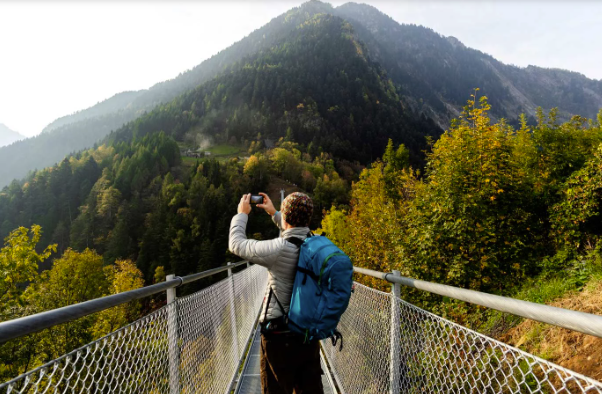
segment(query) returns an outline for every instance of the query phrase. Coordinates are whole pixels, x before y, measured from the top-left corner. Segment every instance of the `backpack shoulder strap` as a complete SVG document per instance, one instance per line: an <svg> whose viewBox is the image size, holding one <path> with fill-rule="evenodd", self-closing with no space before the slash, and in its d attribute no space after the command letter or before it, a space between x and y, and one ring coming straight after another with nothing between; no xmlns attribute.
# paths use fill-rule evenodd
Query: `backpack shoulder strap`
<svg viewBox="0 0 602 394"><path fill-rule="evenodd" d="M299 248L300 248L304 241L299 238L295 237L288 237L290 238L285 238L285 241L287 241L293 244Z"/></svg>
<svg viewBox="0 0 602 394"><path fill-rule="evenodd" d="M281 303L276 295L276 294L271 285L269 285L270 288L268 297L265 311L264 316L264 322L267 318L267 314L270 302L272 295L273 295L278 305L282 311L283 315L287 320L288 318L288 312L287 314L284 307Z"/></svg>
<svg viewBox="0 0 602 394"><path fill-rule="evenodd" d="M304 242L305 241L301 239L296 237L287 237L289 238L285 238L284 240L289 242L300 248ZM310 232L307 234L307 238L314 236L312 235L314 234Z"/></svg>

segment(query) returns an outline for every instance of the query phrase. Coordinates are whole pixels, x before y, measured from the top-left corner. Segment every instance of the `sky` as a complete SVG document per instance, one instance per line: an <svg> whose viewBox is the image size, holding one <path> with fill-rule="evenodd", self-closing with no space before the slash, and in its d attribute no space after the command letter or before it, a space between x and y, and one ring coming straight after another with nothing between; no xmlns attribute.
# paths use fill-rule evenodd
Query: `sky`
<svg viewBox="0 0 602 394"><path fill-rule="evenodd" d="M99 2L87 1L0 1L0 122L26 136L36 135L48 124L57 118L91 106L121 91L145 89L160 81L170 79L202 62L303 1L180 1L140 0ZM424 25L443 35L456 37L466 45L490 54L502 62L523 67L530 65L568 69L579 72L592 79L602 79L602 1L507 1L365 0L399 22ZM333 6L341 5L346 1L334 1Z"/></svg>

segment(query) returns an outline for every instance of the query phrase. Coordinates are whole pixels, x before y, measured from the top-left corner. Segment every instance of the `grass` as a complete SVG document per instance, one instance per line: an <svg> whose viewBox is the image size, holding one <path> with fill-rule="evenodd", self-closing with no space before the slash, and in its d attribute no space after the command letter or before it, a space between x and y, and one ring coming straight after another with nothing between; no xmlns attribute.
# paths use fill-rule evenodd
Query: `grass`
<svg viewBox="0 0 602 394"><path fill-rule="evenodd" d="M515 291L508 294L509 297L541 304L550 304L560 299L573 297L583 290L585 286L602 281L602 265L601 257L598 251L593 251L587 256L571 260L569 263L561 263L554 268L550 267L537 277L525 280ZM477 330L492 336L497 337L521 323L523 319L516 316L496 311L488 310L481 320L483 322Z"/></svg>
<svg viewBox="0 0 602 394"><path fill-rule="evenodd" d="M598 380L602 377L602 365L599 360L599 356L602 351L602 339L570 330L530 320L526 320L507 332L501 339L505 342L556 363L562 366ZM561 308L602 315L602 280L596 275L591 278L581 291L574 290L567 293L550 304Z"/></svg>
<svg viewBox="0 0 602 394"><path fill-rule="evenodd" d="M211 152L211 156L206 156L203 158L196 158L192 157L182 156L183 164L190 166L195 164L198 161L202 161L208 159L214 159L220 161L226 161L233 157L240 156L243 152L240 147L226 144L220 144L209 147L203 151L206 152ZM181 143L179 142L180 148L191 148Z"/></svg>
<svg viewBox="0 0 602 394"><path fill-rule="evenodd" d="M190 165L194 165L197 161L199 162L203 160L204 159L196 158L192 157L182 156L182 160L183 164Z"/></svg>
<svg viewBox="0 0 602 394"><path fill-rule="evenodd" d="M208 151L212 153L212 155L220 156L224 156L237 154L241 151L239 147L234 146L226 144L221 144L219 145L215 145L211 147L206 149L206 151Z"/></svg>

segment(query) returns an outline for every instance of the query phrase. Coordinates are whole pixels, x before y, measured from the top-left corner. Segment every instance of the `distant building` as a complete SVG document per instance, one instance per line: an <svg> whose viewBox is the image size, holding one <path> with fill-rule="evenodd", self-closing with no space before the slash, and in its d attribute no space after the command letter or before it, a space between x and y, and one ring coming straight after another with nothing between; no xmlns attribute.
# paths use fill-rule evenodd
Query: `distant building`
<svg viewBox="0 0 602 394"><path fill-rule="evenodd" d="M205 151L204 154L206 156L211 156L211 152L209 151Z"/></svg>

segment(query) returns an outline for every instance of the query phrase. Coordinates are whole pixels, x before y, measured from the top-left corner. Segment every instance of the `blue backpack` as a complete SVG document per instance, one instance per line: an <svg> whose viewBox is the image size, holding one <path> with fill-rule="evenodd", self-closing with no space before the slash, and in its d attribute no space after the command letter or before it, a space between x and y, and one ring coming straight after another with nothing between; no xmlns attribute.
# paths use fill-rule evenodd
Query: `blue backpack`
<svg viewBox="0 0 602 394"><path fill-rule="evenodd" d="M342 336L336 329L339 321L349 304L352 288L352 282L353 266L349 257L327 238L323 236L310 236L303 241L294 237L285 239L300 248L299 256L288 316L287 315L289 331L304 335L305 340L332 338L333 346L340 338L342 350ZM276 297L279 307L284 311L282 306Z"/></svg>

